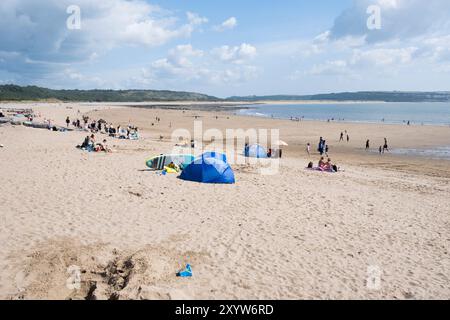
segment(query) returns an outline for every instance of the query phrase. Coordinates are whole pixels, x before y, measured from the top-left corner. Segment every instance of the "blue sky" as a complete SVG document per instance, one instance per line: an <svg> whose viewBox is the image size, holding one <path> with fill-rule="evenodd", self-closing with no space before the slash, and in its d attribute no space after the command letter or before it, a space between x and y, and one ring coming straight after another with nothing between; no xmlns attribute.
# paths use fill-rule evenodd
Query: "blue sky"
<svg viewBox="0 0 450 320"><path fill-rule="evenodd" d="M224 97L233 95L304 94L326 92L370 90L450 90L450 1L444 0L320 0L316 1L296 0L279 1L229 0L98 0L1 0L0 9L0 83L12 83L60 88L164 89L194 91ZM81 11L80 29L69 29L66 22L70 15L66 11L70 5L77 5ZM380 28L368 29L367 22L371 15L366 9L375 5L380 11Z"/></svg>

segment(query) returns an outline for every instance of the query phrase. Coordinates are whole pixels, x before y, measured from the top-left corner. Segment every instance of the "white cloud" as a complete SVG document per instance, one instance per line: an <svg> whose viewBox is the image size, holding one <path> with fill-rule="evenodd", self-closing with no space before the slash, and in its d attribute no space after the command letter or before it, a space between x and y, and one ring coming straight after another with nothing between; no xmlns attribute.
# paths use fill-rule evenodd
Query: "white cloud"
<svg viewBox="0 0 450 320"><path fill-rule="evenodd" d="M349 73L348 69L347 68L348 65L346 61L342 60L336 60L332 61L326 61L325 63L321 64L314 65L311 69L304 74L308 75L312 75L314 76L325 75L330 76L330 75L334 76L339 75L345 75ZM297 71L297 75L298 77L298 73Z"/></svg>
<svg viewBox="0 0 450 320"><path fill-rule="evenodd" d="M17 54L6 59L6 62L0 65L2 69L21 74L35 75L41 77L47 73L58 72L59 64L88 62L117 47L134 46L157 47L176 39L188 38L201 24L206 23L207 19L189 11L184 22L179 20L174 14L158 6L152 5L142 0L104 0L100 1L80 0L75 1L81 10L81 30L69 30L66 26L66 21L69 16L66 12L66 8L73 4L73 0L48 0L44 1L24 0L2 0L0 4L0 51Z"/></svg>
<svg viewBox="0 0 450 320"><path fill-rule="evenodd" d="M354 65L377 66L382 66L386 67L393 66L398 66L404 64L412 62L414 53L417 51L417 47L409 47L407 48L400 48L392 49L380 48L365 50L355 50L351 59L351 64Z"/></svg>
<svg viewBox="0 0 450 320"><path fill-rule="evenodd" d="M215 30L220 32L233 29L238 25L238 22L236 18L234 17L230 17L221 24L219 25L214 27Z"/></svg>
<svg viewBox="0 0 450 320"><path fill-rule="evenodd" d="M191 12L187 12L187 17L190 24L195 25L199 25L203 24L208 23L208 19L204 17L201 17L199 14Z"/></svg>
<svg viewBox="0 0 450 320"><path fill-rule="evenodd" d="M167 56L152 62L149 68L144 69L141 75L147 82L164 81L164 83L172 84L172 82L191 83L215 85L246 82L259 76L261 70L254 66L245 63L256 55L256 49L252 45L244 44L234 47L224 46L215 49L208 53L194 48L190 45L179 45L169 51Z"/></svg>
<svg viewBox="0 0 450 320"><path fill-rule="evenodd" d="M247 43L243 43L239 46L230 46L226 45L216 48L212 49L212 54L221 60L227 62L231 62L237 64L241 64L249 60L253 59L257 54L257 48Z"/></svg>
<svg viewBox="0 0 450 320"><path fill-rule="evenodd" d="M373 43L395 39L400 39L404 40L432 33L448 34L450 30L450 24L448 19L450 10L450 1L442 0L429 0L425 3L421 0L354 0L352 6L337 17L330 32L330 39L336 39L348 36L365 36L368 43ZM367 20L369 16L366 9L371 5L376 5L380 6L381 12L381 30L369 30L367 27Z"/></svg>

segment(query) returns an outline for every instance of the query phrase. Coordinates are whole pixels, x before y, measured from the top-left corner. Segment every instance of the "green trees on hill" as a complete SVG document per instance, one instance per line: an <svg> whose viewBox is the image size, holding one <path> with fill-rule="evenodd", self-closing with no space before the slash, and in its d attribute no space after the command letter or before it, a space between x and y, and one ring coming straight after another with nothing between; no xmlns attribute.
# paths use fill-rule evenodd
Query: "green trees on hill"
<svg viewBox="0 0 450 320"><path fill-rule="evenodd" d="M71 90L55 90L33 86L1 85L0 88L0 101L40 100L45 100L54 99L62 101L100 102L136 102L159 101L217 101L221 100L215 97L197 93L160 90Z"/></svg>
<svg viewBox="0 0 450 320"><path fill-rule="evenodd" d="M373 101L396 102L450 102L450 92L399 92L395 91L391 92L378 92L349 92L325 94L307 95L284 95L262 96L230 97L228 100L233 101L261 101L265 100L270 101L278 101L282 100L291 101L296 100L319 101Z"/></svg>

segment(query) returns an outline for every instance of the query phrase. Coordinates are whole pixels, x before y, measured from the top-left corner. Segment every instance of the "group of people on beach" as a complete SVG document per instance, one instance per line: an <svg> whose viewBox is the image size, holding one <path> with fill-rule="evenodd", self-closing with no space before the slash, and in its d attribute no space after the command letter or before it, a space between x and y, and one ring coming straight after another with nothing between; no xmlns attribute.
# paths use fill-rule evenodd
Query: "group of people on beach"
<svg viewBox="0 0 450 320"><path fill-rule="evenodd" d="M379 152L380 154L384 154L385 152L389 152L389 150L387 138L384 138L384 145L379 147Z"/></svg>
<svg viewBox="0 0 450 320"><path fill-rule="evenodd" d="M314 164L313 162L309 162L308 167L308 169L314 169L320 171L326 172L330 172L335 173L333 172L338 172L339 169L338 169L337 165L332 163L331 159L329 157L326 162L324 157L321 157L316 168L314 168Z"/></svg>
<svg viewBox="0 0 450 320"><path fill-rule="evenodd" d="M308 169L316 169L323 171L338 172L338 167L332 163L330 157L326 162L323 156L324 154L327 158L329 155L329 147L326 141L323 137L320 137L318 145L317 150L321 157L319 161L318 166L314 168L314 165L311 161L308 165ZM389 152L388 140L385 137L383 146L379 146L379 155L386 153L384 152ZM347 130L340 132L339 142L343 142L345 137L347 142L351 140ZM311 156L311 143L308 142L306 146L306 151L308 155ZM367 138L365 147L366 151L370 149L370 140Z"/></svg>
<svg viewBox="0 0 450 320"><path fill-rule="evenodd" d="M347 143L350 142L350 137L347 131L348 130L345 130L345 134ZM344 140L344 132L342 132L341 131L340 136L339 142L343 142Z"/></svg>
<svg viewBox="0 0 450 320"><path fill-rule="evenodd" d="M308 169L312 169L327 172L335 172L339 171L337 165L333 164L328 156L329 148L329 147L326 142L326 140L322 137L320 137L320 138L317 149L321 157L318 163L317 167L314 167L314 163L310 162L307 167ZM311 154L311 143L308 142L306 146L306 151L309 157ZM325 161L324 154L328 157L327 161Z"/></svg>
<svg viewBox="0 0 450 320"><path fill-rule="evenodd" d="M379 146L378 150L380 155L386 153L384 152L389 152L389 148L387 138L384 138L384 144ZM366 142L366 146L365 147L366 151L370 150L370 141L369 138Z"/></svg>
<svg viewBox="0 0 450 320"><path fill-rule="evenodd" d="M317 149L321 156L325 153L328 157L329 148L328 144L327 146L326 140L323 139L323 137L320 137L319 143L318 145L318 149ZM310 153L309 149L308 152L309 153Z"/></svg>
<svg viewBox="0 0 450 320"><path fill-rule="evenodd" d="M82 116L83 126L79 118L72 122L72 124L75 128L82 130L89 131L92 133L103 133L108 135L111 137L115 137L121 139L129 139L134 140L138 139L139 135L139 131L137 127L130 125L123 129L120 124L116 127L111 123L107 123L104 119L88 121L90 120L88 116ZM66 125L68 129L72 121L68 115L66 119Z"/></svg>

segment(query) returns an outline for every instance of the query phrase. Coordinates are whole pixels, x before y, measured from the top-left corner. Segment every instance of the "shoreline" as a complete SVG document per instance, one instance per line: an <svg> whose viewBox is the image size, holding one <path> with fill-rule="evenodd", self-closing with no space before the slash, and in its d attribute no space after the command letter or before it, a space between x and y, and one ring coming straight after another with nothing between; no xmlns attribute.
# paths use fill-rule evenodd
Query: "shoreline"
<svg viewBox="0 0 450 320"><path fill-rule="evenodd" d="M295 120L292 120L288 118L276 117L272 117L267 115L245 114L235 114L233 115L254 118L262 118L270 120L282 120L296 122L307 122L330 123L354 124L382 125L396 125L407 126L407 124L402 122L376 121L358 120L360 121L354 120L355 121L347 120L329 120L331 121L318 119L303 118L299 121ZM447 124L425 123L421 124L416 123L412 123L409 125L410 127L419 126L443 127L450 127L450 122ZM251 108L246 108L249 109ZM246 109L241 109L244 110Z"/></svg>

